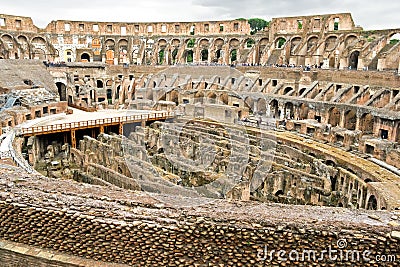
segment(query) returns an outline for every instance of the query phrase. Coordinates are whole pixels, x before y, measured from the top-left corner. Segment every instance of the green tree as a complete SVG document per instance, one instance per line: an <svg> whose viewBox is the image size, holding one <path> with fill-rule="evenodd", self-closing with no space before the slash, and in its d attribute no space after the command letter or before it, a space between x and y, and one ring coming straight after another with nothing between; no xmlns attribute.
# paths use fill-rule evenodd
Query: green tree
<svg viewBox="0 0 400 267"><path fill-rule="evenodd" d="M269 22L263 19L257 18L252 18L248 20L249 25L250 23L251 30L251 34L255 34L256 32L260 31L269 26Z"/></svg>

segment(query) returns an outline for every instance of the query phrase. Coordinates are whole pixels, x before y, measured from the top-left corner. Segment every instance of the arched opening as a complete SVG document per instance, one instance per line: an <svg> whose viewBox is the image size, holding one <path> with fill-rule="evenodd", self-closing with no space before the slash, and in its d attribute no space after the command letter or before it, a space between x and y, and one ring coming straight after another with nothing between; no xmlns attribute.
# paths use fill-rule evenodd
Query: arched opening
<svg viewBox="0 0 400 267"><path fill-rule="evenodd" d="M306 89L307 88L301 88L299 91L299 96L302 96Z"/></svg>
<svg viewBox="0 0 400 267"><path fill-rule="evenodd" d="M107 100L110 105L112 102L112 90L111 89L107 89L106 93L107 95Z"/></svg>
<svg viewBox="0 0 400 267"><path fill-rule="evenodd" d="M294 89L291 87L286 87L284 90L283 95L286 95Z"/></svg>
<svg viewBox="0 0 400 267"><path fill-rule="evenodd" d="M345 120L344 127L349 130L355 130L356 126L356 120L357 122L356 113L354 110L350 110L345 112Z"/></svg>
<svg viewBox="0 0 400 267"><path fill-rule="evenodd" d="M325 164L328 166L335 167L336 167L336 163L334 161L330 160L326 160Z"/></svg>
<svg viewBox="0 0 400 267"><path fill-rule="evenodd" d="M377 200L375 196L373 195L371 195L368 200L367 205L367 209L370 210L377 210Z"/></svg>
<svg viewBox="0 0 400 267"><path fill-rule="evenodd" d="M277 190L275 194L276 197L283 196L284 194L283 190L279 189L281 190Z"/></svg>
<svg viewBox="0 0 400 267"><path fill-rule="evenodd" d="M369 113L365 113L367 114L363 114L360 120L360 130L365 134L371 134L373 133L374 123L374 116Z"/></svg>
<svg viewBox="0 0 400 267"><path fill-rule="evenodd" d="M66 86L65 84L61 82L57 82L56 85L58 89L58 92L60 97L60 101L66 101L66 97L67 93L66 90Z"/></svg>
<svg viewBox="0 0 400 267"><path fill-rule="evenodd" d="M175 64L177 60L178 49L176 48L172 51L171 56L172 54L172 63Z"/></svg>
<svg viewBox="0 0 400 267"><path fill-rule="evenodd" d="M114 51L112 50L107 50L106 53L106 63L110 64L114 64Z"/></svg>
<svg viewBox="0 0 400 267"><path fill-rule="evenodd" d="M257 105L257 112L260 114L265 114L266 112L266 100L264 98L260 98L259 100L258 98Z"/></svg>
<svg viewBox="0 0 400 267"><path fill-rule="evenodd" d="M287 102L285 105L285 118L289 119L293 119L294 117L294 107L292 103L291 102Z"/></svg>
<svg viewBox="0 0 400 267"><path fill-rule="evenodd" d="M254 107L254 100L249 96L248 96L244 99L244 103L245 107L247 107L248 108L250 113L253 113L254 109L253 111Z"/></svg>
<svg viewBox="0 0 400 267"><path fill-rule="evenodd" d="M179 103L179 95L177 91L176 90L172 90L170 93L170 101L175 102L176 105L180 104Z"/></svg>
<svg viewBox="0 0 400 267"><path fill-rule="evenodd" d="M282 48L285 44L286 43L286 39L282 37L278 38L276 42L276 46L278 49Z"/></svg>
<svg viewBox="0 0 400 267"><path fill-rule="evenodd" d="M274 118L278 118L279 116L279 110L278 101L276 100L272 100L269 105L270 106L270 110L271 114L273 117Z"/></svg>
<svg viewBox="0 0 400 267"><path fill-rule="evenodd" d="M90 62L90 55L87 53L82 53L80 58L81 60L81 62Z"/></svg>
<svg viewBox="0 0 400 267"><path fill-rule="evenodd" d="M222 93L220 96L220 102L221 102L226 105L228 105L229 101L229 98L227 93Z"/></svg>
<svg viewBox="0 0 400 267"><path fill-rule="evenodd" d="M331 183L331 191L334 192L332 191L337 191L336 185L337 183L337 178L336 176L334 177L330 177Z"/></svg>
<svg viewBox="0 0 400 267"><path fill-rule="evenodd" d="M357 70L358 64L358 60L360 52L358 51L354 51L350 54L349 63L349 68L352 69Z"/></svg>
<svg viewBox="0 0 400 267"><path fill-rule="evenodd" d="M237 49L233 49L230 54L230 63L235 63L235 62L237 59Z"/></svg>
<svg viewBox="0 0 400 267"><path fill-rule="evenodd" d="M201 52L201 61L208 61L208 49L203 49Z"/></svg>
<svg viewBox="0 0 400 267"><path fill-rule="evenodd" d="M246 44L246 48L250 48L254 46L255 42L255 40L250 38L248 40L247 38Z"/></svg>
<svg viewBox="0 0 400 267"><path fill-rule="evenodd" d="M307 42L307 51L308 51L312 48L316 46L318 42L318 38L314 36L312 37L310 37Z"/></svg>
<svg viewBox="0 0 400 267"><path fill-rule="evenodd" d="M119 84L116 89L116 92L115 99L119 99L121 86Z"/></svg>
<svg viewBox="0 0 400 267"><path fill-rule="evenodd" d="M203 103L204 99L204 93L203 91L199 91L195 94L194 99L194 103Z"/></svg>
<svg viewBox="0 0 400 267"><path fill-rule="evenodd" d="M395 33L397 34L392 35L389 41L390 46L391 45L394 45L398 43L399 41L400 43L400 33Z"/></svg>
<svg viewBox="0 0 400 267"><path fill-rule="evenodd" d="M216 59L219 60L217 59L221 58L221 49L218 49L216 52Z"/></svg>
<svg viewBox="0 0 400 267"><path fill-rule="evenodd" d="M161 49L158 54L159 54L158 63L158 64L162 65L164 62L165 50L163 49Z"/></svg>
<svg viewBox="0 0 400 267"><path fill-rule="evenodd" d="M214 92L210 92L207 96L209 103L216 103L216 94Z"/></svg>
<svg viewBox="0 0 400 267"><path fill-rule="evenodd" d="M339 125L340 121L340 111L335 107L334 107L330 109L329 114L328 124L329 124L333 127L335 127Z"/></svg>
<svg viewBox="0 0 400 267"><path fill-rule="evenodd" d="M191 50L186 50L185 56L186 60L186 63L193 63L193 51Z"/></svg>
<svg viewBox="0 0 400 267"><path fill-rule="evenodd" d="M97 80L96 83L97 88L103 88L104 86L104 84L102 80Z"/></svg>

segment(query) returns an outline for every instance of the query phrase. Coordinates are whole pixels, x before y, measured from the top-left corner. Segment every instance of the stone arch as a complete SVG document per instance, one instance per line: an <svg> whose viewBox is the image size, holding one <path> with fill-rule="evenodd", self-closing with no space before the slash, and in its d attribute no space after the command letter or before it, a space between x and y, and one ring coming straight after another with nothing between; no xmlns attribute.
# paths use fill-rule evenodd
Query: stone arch
<svg viewBox="0 0 400 267"><path fill-rule="evenodd" d="M193 63L194 59L194 54L193 50L185 50L184 54L184 58L186 63Z"/></svg>
<svg viewBox="0 0 400 267"><path fill-rule="evenodd" d="M335 49L337 43L338 37L335 35L330 35L332 36L328 36L325 40L325 51L333 51L331 50Z"/></svg>
<svg viewBox="0 0 400 267"><path fill-rule="evenodd" d="M257 101L257 112L261 114L265 114L267 109L266 104L266 100L263 98L259 98Z"/></svg>
<svg viewBox="0 0 400 267"><path fill-rule="evenodd" d="M295 37L294 37L290 40L291 44L291 47L290 49L292 56L295 50L301 42L302 38L301 40L301 37L297 36Z"/></svg>
<svg viewBox="0 0 400 267"><path fill-rule="evenodd" d="M390 44L394 44L400 42L400 32L392 32L389 36L389 42Z"/></svg>
<svg viewBox="0 0 400 267"><path fill-rule="evenodd" d="M222 49L222 47L225 43L223 39L221 38L217 38L214 42L214 47L215 45L216 49Z"/></svg>
<svg viewBox="0 0 400 267"><path fill-rule="evenodd" d="M335 107L334 107L330 109L328 115L328 124L329 124L333 127L335 127L339 125L340 121L340 111Z"/></svg>
<svg viewBox="0 0 400 267"><path fill-rule="evenodd" d="M226 105L230 104L229 103L229 97L227 93L222 93L221 95L220 93L219 100L220 102Z"/></svg>
<svg viewBox="0 0 400 267"><path fill-rule="evenodd" d="M115 40L110 38L105 41L105 46L106 50L114 50L115 48Z"/></svg>
<svg viewBox="0 0 400 267"><path fill-rule="evenodd" d="M374 116L369 113L366 113L362 115L360 119L360 130L365 134L371 134L373 133L374 125Z"/></svg>
<svg viewBox="0 0 400 267"><path fill-rule="evenodd" d="M207 95L207 99L209 103L216 103L216 99L217 97L215 93L213 92L209 92Z"/></svg>
<svg viewBox="0 0 400 267"><path fill-rule="evenodd" d="M118 41L118 45L119 61L121 63L127 63L128 61L128 40L123 38Z"/></svg>
<svg viewBox="0 0 400 267"><path fill-rule="evenodd" d="M358 40L357 36L353 34L350 34L346 37L345 42L346 47L353 46L354 46L355 42Z"/></svg>
<svg viewBox="0 0 400 267"><path fill-rule="evenodd" d="M20 35L17 37L17 41L21 46L22 48L27 49L28 49L29 45L29 41L27 37L24 35Z"/></svg>
<svg viewBox="0 0 400 267"><path fill-rule="evenodd" d="M318 44L318 40L319 40L317 36L312 36L308 38L307 43L307 51L308 51L313 48Z"/></svg>
<svg viewBox="0 0 400 267"><path fill-rule="evenodd" d="M357 119L356 114L357 113L353 110L349 110L345 112L344 117L344 127L349 130L355 130L356 126Z"/></svg>
<svg viewBox="0 0 400 267"><path fill-rule="evenodd" d="M88 54L90 53L84 52L80 55L80 61L83 62L90 62L91 58L92 57Z"/></svg>
<svg viewBox="0 0 400 267"><path fill-rule="evenodd" d="M201 61L208 61L208 57L209 53L208 54L208 49L205 49L201 50Z"/></svg>
<svg viewBox="0 0 400 267"><path fill-rule="evenodd" d="M275 47L279 49L282 48L284 47L282 46L284 46L286 42L286 38L282 37L278 37L277 39L276 37L275 43Z"/></svg>
<svg viewBox="0 0 400 267"><path fill-rule="evenodd" d="M36 47L39 46L46 46L47 42L46 41L43 37L39 36L35 36L37 37L33 37L31 40L31 44Z"/></svg>
<svg viewBox="0 0 400 267"><path fill-rule="evenodd" d="M175 90L173 90L169 92L169 101L173 102L177 105L179 105L179 93Z"/></svg>
<svg viewBox="0 0 400 267"><path fill-rule="evenodd" d="M270 110L270 112L273 117L274 118L278 118L280 114L279 113L279 104L277 100L276 99L272 99L274 100L271 100L269 104Z"/></svg>
<svg viewBox="0 0 400 267"><path fill-rule="evenodd" d="M58 93L60 97L60 101L66 101L67 97L67 92L66 88L67 88L66 84L65 84L61 82L56 82L56 85L58 89Z"/></svg>
<svg viewBox="0 0 400 267"><path fill-rule="evenodd" d="M358 67L358 61L360 53L358 50L353 51L350 55L349 60L349 68L356 70Z"/></svg>
<svg viewBox="0 0 400 267"><path fill-rule="evenodd" d="M251 38L247 38L244 43L245 43L245 48L252 48L254 46L255 42L255 40Z"/></svg>
<svg viewBox="0 0 400 267"><path fill-rule="evenodd" d="M293 119L294 117L294 107L293 103L289 102L285 103L284 111L285 117L285 118L289 119Z"/></svg>
<svg viewBox="0 0 400 267"><path fill-rule="evenodd" d="M231 39L230 39L229 43L229 47L232 48L238 48L240 46L240 42L237 38L233 38Z"/></svg>
<svg viewBox="0 0 400 267"><path fill-rule="evenodd" d="M372 195L368 198L367 205L367 209L370 210L376 210L378 209L377 200L375 196L373 195Z"/></svg>
<svg viewBox="0 0 400 267"><path fill-rule="evenodd" d="M232 49L230 53L230 62L231 64L236 62L238 58L238 50L236 49Z"/></svg>
<svg viewBox="0 0 400 267"><path fill-rule="evenodd" d="M254 100L249 96L248 96L244 99L244 103L245 107L247 107L248 108L250 113L252 113L254 109Z"/></svg>
<svg viewBox="0 0 400 267"><path fill-rule="evenodd" d="M99 88L104 88L104 84L102 80L98 79L97 81L96 79L96 87Z"/></svg>

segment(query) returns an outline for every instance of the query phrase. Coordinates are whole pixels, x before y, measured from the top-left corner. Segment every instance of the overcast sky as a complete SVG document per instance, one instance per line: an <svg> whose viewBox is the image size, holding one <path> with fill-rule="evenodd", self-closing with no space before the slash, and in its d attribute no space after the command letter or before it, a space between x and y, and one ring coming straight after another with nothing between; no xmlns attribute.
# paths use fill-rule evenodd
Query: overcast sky
<svg viewBox="0 0 400 267"><path fill-rule="evenodd" d="M162 22L167 21L178 22L212 20L218 20L259 17L268 20L277 17L324 14L348 12L352 13L356 25L360 25L365 29L379 29L400 28L400 0L394 0L300 0L191 0L119 0L115 1L105 0L70 0L66 1L56 0L0 0L0 13L14 15L26 16L31 17L36 25L43 28L53 20L74 20L118 22Z"/></svg>

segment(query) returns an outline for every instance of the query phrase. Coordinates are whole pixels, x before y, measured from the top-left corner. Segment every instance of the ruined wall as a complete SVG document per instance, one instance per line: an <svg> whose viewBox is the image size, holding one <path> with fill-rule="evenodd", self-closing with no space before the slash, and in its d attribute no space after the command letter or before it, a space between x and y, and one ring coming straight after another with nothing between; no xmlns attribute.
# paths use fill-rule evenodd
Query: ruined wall
<svg viewBox="0 0 400 267"><path fill-rule="evenodd" d="M372 266L376 265L375 255L397 255L396 262L387 262L385 266L396 266L399 259L399 229L395 214L387 212L368 212L358 213L350 210L300 206L290 206L271 204L240 203L221 201L199 207L177 209L154 199L138 192L80 184L71 181L53 180L42 177L27 176L23 177L11 170L1 176L0 207L0 237L7 240L84 258L108 262L124 263L136 266L163 264L169 266L217 265L222 264L230 266L246 265L261 266L268 264L279 264L276 253L269 261L269 255L262 261L264 249L273 250L296 250L300 252L307 249L320 253L331 245L333 249L338 249L337 240L345 240L347 247L341 247L342 251L371 251L369 263L360 259L351 262L353 266ZM292 266L308 266L319 263L307 259L303 260L286 262ZM349 261L325 262L335 266L345 266ZM7 257L7 264L15 261ZM283 222L280 214L286 214Z"/></svg>

